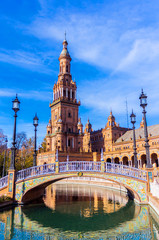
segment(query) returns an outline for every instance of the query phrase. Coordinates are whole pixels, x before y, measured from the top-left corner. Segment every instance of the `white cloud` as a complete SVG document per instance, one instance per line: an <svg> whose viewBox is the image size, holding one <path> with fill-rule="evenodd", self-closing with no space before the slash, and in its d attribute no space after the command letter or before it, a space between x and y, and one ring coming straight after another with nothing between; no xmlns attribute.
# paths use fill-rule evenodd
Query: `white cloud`
<svg viewBox="0 0 159 240"><path fill-rule="evenodd" d="M139 98L140 90L143 86L148 95L149 104L148 106L152 115L157 115L159 103L157 89L159 89L159 72L158 68L159 56L159 45L158 10L155 11L155 4L157 7L157 1L153 1L145 0L144 5L140 2L129 1L125 2L119 1L115 4L105 4L93 11L86 12L83 10L72 11L71 9L63 9L62 6L56 10L53 2L43 0L39 0L41 9L38 15L34 17L34 21L28 26L23 26L23 32L31 34L40 39L48 41L55 44L63 41L65 29L67 32L67 37L69 45L69 50L73 59L79 60L98 67L103 72L111 74L104 79L96 80L93 75L92 80L88 82L87 77L80 82L78 86L79 91L79 95L82 101L82 105L91 109L93 118L97 114L105 115L112 107L114 114L125 114L125 99L128 99L129 109L134 108L135 112L141 115L141 110L139 106ZM30 56L29 61L33 62L34 67L42 62L36 61L36 57ZM15 54L19 60L21 58L20 54ZM33 91L30 95L34 95ZM39 97L37 92L37 98Z"/></svg>
<svg viewBox="0 0 159 240"><path fill-rule="evenodd" d="M21 97L27 99L31 99L43 101L51 101L52 99L52 92L50 91L36 91L30 90L32 91L26 91L19 89L4 89L0 88L0 97L12 97L14 98L16 94L17 93L19 97Z"/></svg>
<svg viewBox="0 0 159 240"><path fill-rule="evenodd" d="M19 66L25 68L35 71L49 74L53 72L53 70L48 67L45 63L45 61L44 56L38 55L36 52L36 54L28 52L26 52L22 50L12 50L0 49L0 62L3 62Z"/></svg>

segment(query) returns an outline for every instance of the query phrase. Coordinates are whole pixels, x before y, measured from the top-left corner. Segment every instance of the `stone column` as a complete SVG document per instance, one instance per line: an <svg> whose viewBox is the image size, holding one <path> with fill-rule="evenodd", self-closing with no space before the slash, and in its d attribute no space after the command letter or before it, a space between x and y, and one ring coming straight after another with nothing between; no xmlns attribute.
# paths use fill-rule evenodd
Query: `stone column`
<svg viewBox="0 0 159 240"><path fill-rule="evenodd" d="M68 99L68 88L66 88L66 96Z"/></svg>
<svg viewBox="0 0 159 240"><path fill-rule="evenodd" d="M72 89L70 89L70 99L72 99Z"/></svg>

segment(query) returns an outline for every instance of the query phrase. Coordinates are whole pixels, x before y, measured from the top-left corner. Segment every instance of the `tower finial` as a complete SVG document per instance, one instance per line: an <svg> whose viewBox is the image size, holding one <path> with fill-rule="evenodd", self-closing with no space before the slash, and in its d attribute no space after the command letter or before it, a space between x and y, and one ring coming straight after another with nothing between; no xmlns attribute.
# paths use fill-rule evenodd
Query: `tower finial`
<svg viewBox="0 0 159 240"><path fill-rule="evenodd" d="M66 31L65 29L65 33L64 36L65 34L65 39L63 40L66 40Z"/></svg>

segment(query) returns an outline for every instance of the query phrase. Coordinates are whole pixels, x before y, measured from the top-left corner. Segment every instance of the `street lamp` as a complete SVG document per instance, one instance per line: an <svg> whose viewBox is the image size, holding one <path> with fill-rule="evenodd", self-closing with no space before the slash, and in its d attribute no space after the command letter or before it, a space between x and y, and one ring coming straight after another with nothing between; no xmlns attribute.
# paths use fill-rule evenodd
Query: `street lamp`
<svg viewBox="0 0 159 240"><path fill-rule="evenodd" d="M144 128L145 141L146 157L147 163L146 167L149 168L153 167L152 166L152 164L150 162L150 157L149 146L150 148L148 141L149 143L148 135L147 126L146 115L146 111L145 109L147 105L147 97L144 93L142 88L142 91L140 97L139 96L140 101L140 105L143 109L143 110L142 114L143 112Z"/></svg>
<svg viewBox="0 0 159 240"><path fill-rule="evenodd" d="M36 149L36 137L37 139L36 133L37 131L38 121L39 120L36 113L35 116L33 119L33 124L35 128L35 132L34 147L33 162L33 166L36 166L37 150Z"/></svg>
<svg viewBox="0 0 159 240"><path fill-rule="evenodd" d="M4 177L5 173L6 157L7 151L7 143L8 141L6 136L5 140L5 144L4 157L3 168L2 177Z"/></svg>
<svg viewBox="0 0 159 240"><path fill-rule="evenodd" d="M135 130L136 116L133 112L133 109L132 112L130 116L132 125L133 125L133 144L134 154L134 158L135 168L138 168L137 154L136 149L137 151L136 145L136 141Z"/></svg>
<svg viewBox="0 0 159 240"><path fill-rule="evenodd" d="M12 109L13 109L15 113L14 118L14 126L13 135L13 139L11 151L11 159L10 170L14 170L15 168L15 151L16 147L15 149L16 139L16 124L17 112L19 111L20 107L20 102L17 97L17 93L16 96L15 100L12 101L13 105Z"/></svg>

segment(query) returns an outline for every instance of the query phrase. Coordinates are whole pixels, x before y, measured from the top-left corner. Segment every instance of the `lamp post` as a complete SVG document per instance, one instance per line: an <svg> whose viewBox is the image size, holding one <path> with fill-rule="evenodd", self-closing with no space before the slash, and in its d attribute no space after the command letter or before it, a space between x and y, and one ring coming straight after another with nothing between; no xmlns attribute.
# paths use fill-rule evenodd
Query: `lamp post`
<svg viewBox="0 0 159 240"><path fill-rule="evenodd" d="M15 170L15 152L16 146L15 148L16 140L16 124L17 112L19 111L20 107L20 102L17 97L17 93L16 96L15 100L12 101L13 105L12 109L13 109L15 113L14 118L14 126L13 135L13 139L11 151L11 161L10 168L8 169L12 170Z"/></svg>
<svg viewBox="0 0 159 240"><path fill-rule="evenodd" d="M145 141L146 157L147 163L146 167L149 168L153 167L152 166L152 164L150 162L150 157L149 146L150 148L148 141L149 143L148 135L147 126L146 115L146 111L145 109L147 105L147 97L144 93L142 88L142 91L140 97L139 96L140 101L140 105L143 109L143 110L142 114L143 112L144 128Z"/></svg>
<svg viewBox="0 0 159 240"><path fill-rule="evenodd" d="M3 168L2 177L4 177L5 173L6 157L7 155L7 143L8 141L6 136L5 141L5 146L4 157Z"/></svg>
<svg viewBox="0 0 159 240"><path fill-rule="evenodd" d="M136 149L137 151L136 145L136 141L135 130L136 116L133 112L133 109L132 112L130 116L132 125L133 125L133 143L134 157L135 168L138 168L137 154Z"/></svg>
<svg viewBox="0 0 159 240"><path fill-rule="evenodd" d="M33 119L33 124L35 128L35 132L34 147L33 162L33 166L36 166L37 150L36 149L36 141L37 135L36 135L38 123L39 118L38 120L37 114L35 114L35 117Z"/></svg>

